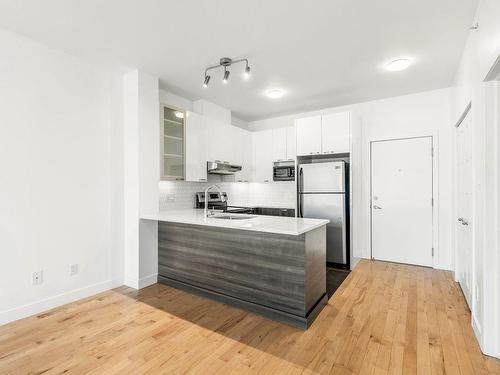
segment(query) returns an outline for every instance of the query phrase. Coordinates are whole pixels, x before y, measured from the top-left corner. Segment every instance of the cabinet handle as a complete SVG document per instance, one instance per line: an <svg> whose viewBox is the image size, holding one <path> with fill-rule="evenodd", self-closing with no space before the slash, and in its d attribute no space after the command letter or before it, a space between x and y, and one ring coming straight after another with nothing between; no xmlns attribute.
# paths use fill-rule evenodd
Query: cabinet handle
<svg viewBox="0 0 500 375"><path fill-rule="evenodd" d="M312 155L315 153L313 152L311 152L308 154Z"/></svg>
<svg viewBox="0 0 500 375"><path fill-rule="evenodd" d="M200 178L199 181L206 181L206 179L204 178Z"/></svg>
<svg viewBox="0 0 500 375"><path fill-rule="evenodd" d="M270 181L267 179L265 180L263 181L267 183Z"/></svg>

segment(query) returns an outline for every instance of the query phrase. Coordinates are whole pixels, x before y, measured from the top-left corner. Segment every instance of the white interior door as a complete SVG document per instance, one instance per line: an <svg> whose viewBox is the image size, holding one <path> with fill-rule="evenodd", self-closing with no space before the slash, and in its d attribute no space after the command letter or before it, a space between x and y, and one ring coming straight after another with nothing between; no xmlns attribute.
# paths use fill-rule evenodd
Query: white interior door
<svg viewBox="0 0 500 375"><path fill-rule="evenodd" d="M371 200L372 256L375 259L433 267L433 188L432 137L416 138L371 142Z"/></svg>
<svg viewBox="0 0 500 375"><path fill-rule="evenodd" d="M472 227L471 223L472 213L473 188L472 141L471 112L469 111L456 130L456 204L458 216L456 226L456 265L458 281L463 291L469 307L471 307L472 295L472 269L473 265L472 246L473 242L472 235Z"/></svg>

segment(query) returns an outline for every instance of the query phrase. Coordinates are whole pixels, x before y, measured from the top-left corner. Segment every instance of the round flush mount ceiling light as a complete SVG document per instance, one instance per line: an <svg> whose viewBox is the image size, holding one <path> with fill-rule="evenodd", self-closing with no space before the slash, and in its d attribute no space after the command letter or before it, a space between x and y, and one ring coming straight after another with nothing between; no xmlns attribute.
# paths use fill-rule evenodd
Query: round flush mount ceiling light
<svg viewBox="0 0 500 375"><path fill-rule="evenodd" d="M396 72L401 71L406 69L411 65L411 61L410 60L406 58L401 58L403 59L397 59L390 62L385 65L385 69L388 71L392 72Z"/></svg>
<svg viewBox="0 0 500 375"><path fill-rule="evenodd" d="M285 91L281 89L271 89L267 91L266 90L265 95L269 98L274 99L278 99L284 96L285 95Z"/></svg>

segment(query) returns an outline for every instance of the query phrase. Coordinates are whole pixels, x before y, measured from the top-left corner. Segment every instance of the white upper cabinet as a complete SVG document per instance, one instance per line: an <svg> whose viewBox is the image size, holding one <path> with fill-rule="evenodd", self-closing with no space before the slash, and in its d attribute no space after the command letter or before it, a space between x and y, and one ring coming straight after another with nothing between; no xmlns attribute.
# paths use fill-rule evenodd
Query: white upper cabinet
<svg viewBox="0 0 500 375"><path fill-rule="evenodd" d="M322 144L321 135L321 130L322 126L321 115L312 117L297 119L295 123L296 133L297 156L321 154L321 148Z"/></svg>
<svg viewBox="0 0 500 375"><path fill-rule="evenodd" d="M186 181L207 181L207 170L206 166L207 158L206 126L204 117L198 114L191 112L186 112L186 119L185 129L186 139L185 145L186 149L185 159L186 167Z"/></svg>
<svg viewBox="0 0 500 375"><path fill-rule="evenodd" d="M296 138L295 127L290 127L285 128L286 130L286 159L289 160L295 160L296 156L297 156L296 145Z"/></svg>
<svg viewBox="0 0 500 375"><path fill-rule="evenodd" d="M348 153L350 150L350 123L351 119L350 112L342 112L327 115L298 119L296 121L296 133L297 155L300 156L310 155L329 154Z"/></svg>
<svg viewBox="0 0 500 375"><path fill-rule="evenodd" d="M207 161L214 161L233 163L231 159L233 156L232 152L233 148L232 130L233 126L213 118L205 116L207 136L205 139L207 146Z"/></svg>
<svg viewBox="0 0 500 375"><path fill-rule="evenodd" d="M273 161L282 161L287 159L287 145L286 132L286 128L277 128L272 130L272 143L273 157Z"/></svg>
<svg viewBox="0 0 500 375"><path fill-rule="evenodd" d="M295 127L286 127L284 128L277 128L272 130L273 150L273 161L291 161L295 160L296 154L296 142Z"/></svg>
<svg viewBox="0 0 500 375"><path fill-rule="evenodd" d="M273 175L273 142L272 137L273 133L272 130L266 130L253 133L254 169L254 176L253 180L256 182L271 182Z"/></svg>
<svg viewBox="0 0 500 375"><path fill-rule="evenodd" d="M253 153L252 136L250 132L235 126L232 126L233 130L233 138L232 142L233 148L234 160L231 160L232 163L242 166L242 171L235 173L235 182L248 182L252 180L253 168Z"/></svg>
<svg viewBox="0 0 500 375"><path fill-rule="evenodd" d="M181 181L185 179L185 124L184 117L184 112L162 104L161 105L161 180L174 180Z"/></svg>
<svg viewBox="0 0 500 375"><path fill-rule="evenodd" d="M341 112L322 116L322 154L347 153L350 151L350 112Z"/></svg>

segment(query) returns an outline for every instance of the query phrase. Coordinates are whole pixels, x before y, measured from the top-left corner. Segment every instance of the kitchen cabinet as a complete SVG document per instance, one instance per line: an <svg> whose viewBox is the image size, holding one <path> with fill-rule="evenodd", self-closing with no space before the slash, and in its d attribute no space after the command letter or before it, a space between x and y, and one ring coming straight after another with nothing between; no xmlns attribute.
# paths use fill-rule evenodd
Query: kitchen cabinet
<svg viewBox="0 0 500 375"><path fill-rule="evenodd" d="M350 150L350 112L342 112L327 115L298 119L296 121L296 133L297 155L300 156L312 155L329 154L348 153Z"/></svg>
<svg viewBox="0 0 500 375"><path fill-rule="evenodd" d="M272 143L273 157L273 161L283 161L287 159L287 147L286 132L286 128L277 128L272 130Z"/></svg>
<svg viewBox="0 0 500 375"><path fill-rule="evenodd" d="M322 129L321 115L312 117L297 119L295 124L296 126L296 134L297 156L314 155L321 154L321 148L322 144L321 135Z"/></svg>
<svg viewBox="0 0 500 375"><path fill-rule="evenodd" d="M285 128L286 130L286 158L289 160L295 160L296 156L297 156L296 147L296 136L295 127L290 127Z"/></svg>
<svg viewBox="0 0 500 375"><path fill-rule="evenodd" d="M205 120L204 116L191 112L186 112L186 119L185 129L186 139L186 152L185 157L186 171L186 175L185 179L188 181L202 182L207 180L207 170L206 166L207 160L207 149Z"/></svg>
<svg viewBox="0 0 500 375"><path fill-rule="evenodd" d="M188 181L207 181L207 161L217 161L229 163L242 166L242 170L233 176L227 176L225 181L248 182L252 180L253 174L253 152L252 133L244 129L226 123L207 116L200 115L189 111L186 116L185 136L186 140L185 167L185 179Z"/></svg>
<svg viewBox="0 0 500 375"><path fill-rule="evenodd" d="M232 125L220 121L209 117L205 116L206 130L207 134L206 135L205 141L207 145L207 155L208 161L232 162L231 158L233 157L232 152L233 139L232 138Z"/></svg>
<svg viewBox="0 0 500 375"><path fill-rule="evenodd" d="M253 181L258 182L271 182L273 179L273 151L272 130L266 130L253 133L254 171Z"/></svg>
<svg viewBox="0 0 500 375"><path fill-rule="evenodd" d="M253 172L253 155L252 134L248 131L232 125L233 131L233 152L235 156L233 163L237 164L242 166L242 171L235 173L235 182L248 182L252 180Z"/></svg>
<svg viewBox="0 0 500 375"><path fill-rule="evenodd" d="M272 130L273 148L273 161L277 161L294 160L296 156L296 144L295 127L286 127L284 128L277 128Z"/></svg>
<svg viewBox="0 0 500 375"><path fill-rule="evenodd" d="M161 107L161 125L161 180L179 180L181 181L185 179L185 125L184 120L185 116L184 112L162 104Z"/></svg>
<svg viewBox="0 0 500 375"><path fill-rule="evenodd" d="M322 154L345 153L349 153L350 149L350 112L341 112L322 116Z"/></svg>

